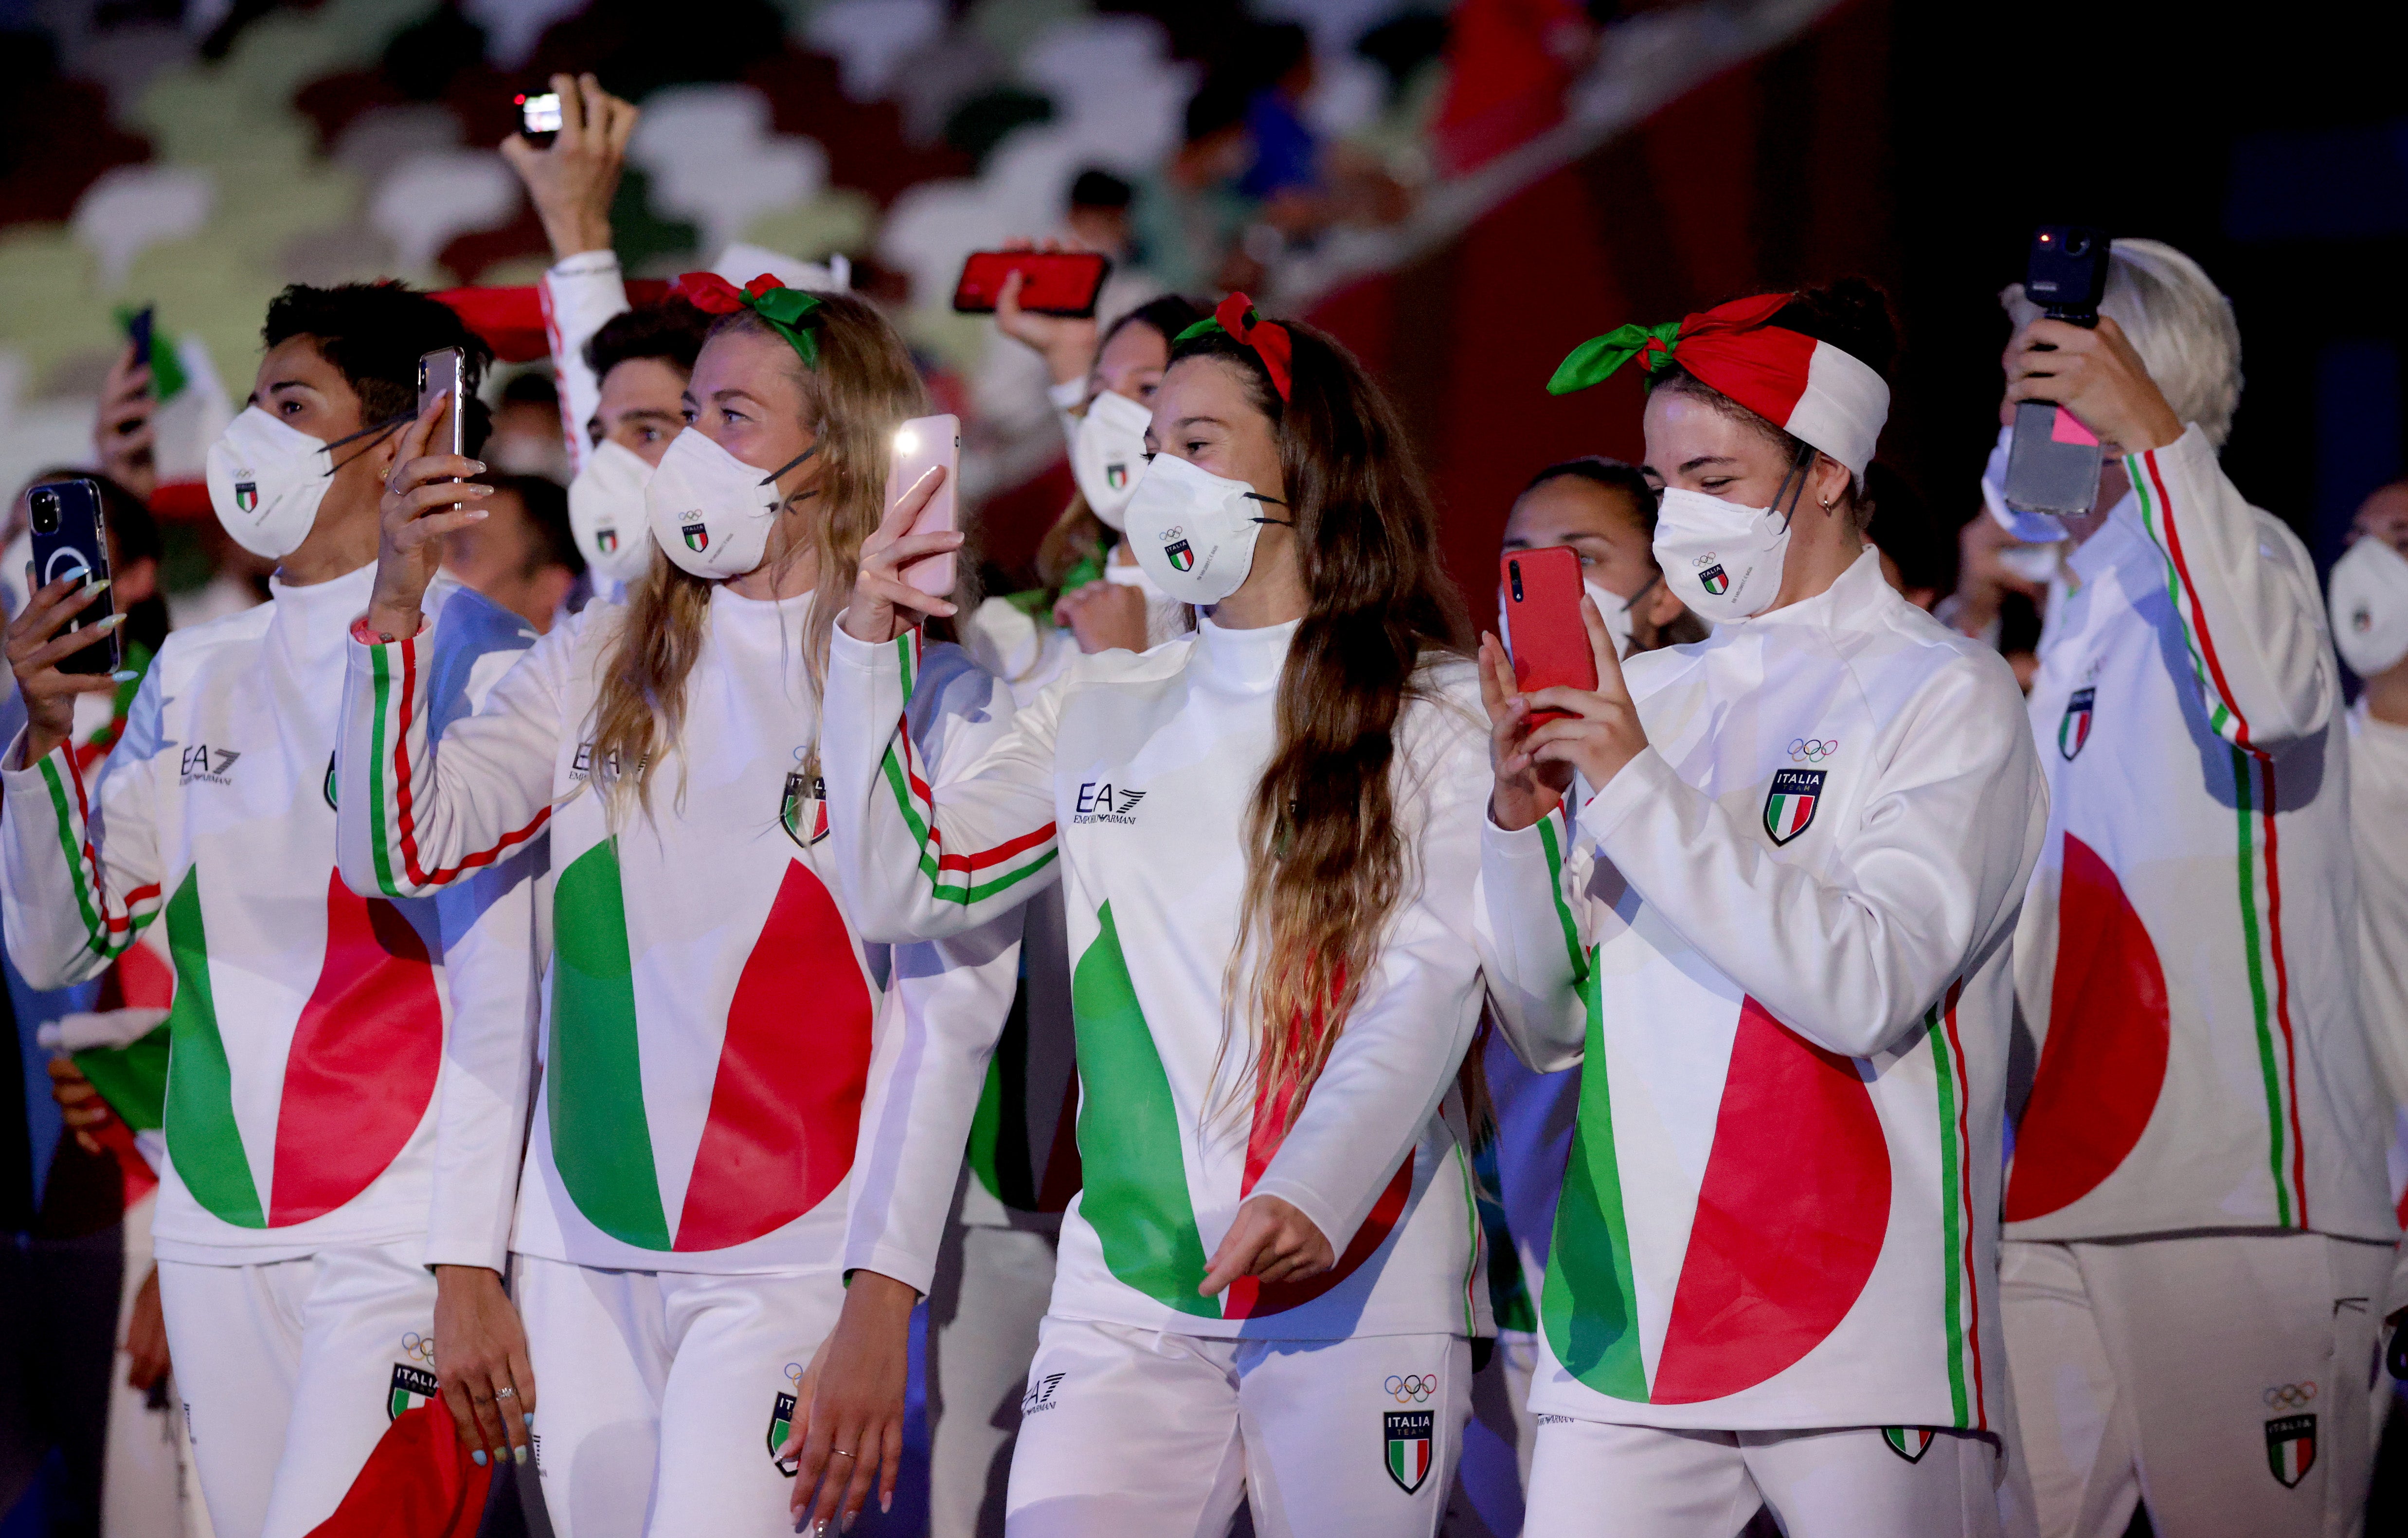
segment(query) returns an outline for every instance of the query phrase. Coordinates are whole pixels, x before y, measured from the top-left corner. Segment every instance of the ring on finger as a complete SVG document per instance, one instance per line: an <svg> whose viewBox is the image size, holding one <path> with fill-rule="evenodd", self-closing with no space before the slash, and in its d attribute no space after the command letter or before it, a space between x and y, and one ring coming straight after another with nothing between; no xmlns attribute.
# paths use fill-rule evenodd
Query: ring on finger
<svg viewBox="0 0 2408 1538"><path fill-rule="evenodd" d="M854 1452L839 1449L831 1449L831 1457L844 1457L853 1460L855 1456Z"/></svg>
<svg viewBox="0 0 2408 1538"><path fill-rule="evenodd" d="M504 1386L495 1389L494 1399L497 1401L512 1399L516 1397L514 1386Z"/></svg>

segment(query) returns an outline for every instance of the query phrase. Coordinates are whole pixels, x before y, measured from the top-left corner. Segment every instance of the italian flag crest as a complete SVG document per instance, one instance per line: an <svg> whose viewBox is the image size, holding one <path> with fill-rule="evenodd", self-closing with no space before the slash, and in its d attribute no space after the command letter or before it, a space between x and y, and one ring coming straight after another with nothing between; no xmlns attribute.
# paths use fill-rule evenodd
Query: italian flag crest
<svg viewBox="0 0 2408 1538"><path fill-rule="evenodd" d="M1125 463L1111 463L1105 467L1105 479L1109 488L1115 491L1125 489L1128 480L1128 470Z"/></svg>
<svg viewBox="0 0 2408 1538"><path fill-rule="evenodd" d="M1195 564L1195 558L1190 543L1182 538L1167 547L1165 554L1173 570L1182 573L1192 570Z"/></svg>
<svg viewBox="0 0 2408 1538"><path fill-rule="evenodd" d="M596 528L595 534L597 547L605 554L615 553L619 543L615 529L605 526Z"/></svg>
<svg viewBox="0 0 2408 1538"><path fill-rule="evenodd" d="M1719 596L1728 591L1730 580L1725 569L1718 562L1705 568L1699 575L1699 582L1710 596Z"/></svg>
<svg viewBox="0 0 2408 1538"><path fill-rule="evenodd" d="M781 825L797 847L806 848L826 837L829 831L824 777L796 770L785 776L781 809Z"/></svg>
<svg viewBox="0 0 2408 1538"><path fill-rule="evenodd" d="M2264 1432L2270 1472L2285 1488L2295 1488L2313 1467L2316 1457L2316 1416L2311 1414L2272 1418L2265 1422Z"/></svg>
<svg viewBox="0 0 2408 1538"><path fill-rule="evenodd" d="M235 499L238 510L246 514L256 511L259 501L256 481L238 481L235 487Z"/></svg>
<svg viewBox="0 0 2408 1538"><path fill-rule="evenodd" d="M1928 1428L1911 1427L1885 1427L1883 1431L1884 1437L1892 1451L1911 1463L1918 1462L1932 1443L1935 1433Z"/></svg>
<svg viewBox="0 0 2408 1538"><path fill-rule="evenodd" d="M790 1435L797 1403L796 1394L780 1392L775 1395L772 1413L767 1433L767 1447L772 1461L782 1474L792 1479L799 1473L799 1459L781 1456L781 1449Z"/></svg>
<svg viewBox="0 0 2408 1538"><path fill-rule="evenodd" d="M1777 847L1785 845L1805 832L1813 819L1827 771L1790 769L1777 772L1772 779L1763 811L1763 826Z"/></svg>
<svg viewBox="0 0 2408 1538"><path fill-rule="evenodd" d="M394 1367L389 1388L388 1409L389 1420L397 1418L407 1411L439 1397L438 1380L432 1372L397 1362Z"/></svg>
<svg viewBox="0 0 2408 1538"><path fill-rule="evenodd" d="M1434 1412L1428 1411L1383 1412L1383 1456L1386 1472L1398 1488L1409 1495L1417 1491L1426 1481L1433 1464Z"/></svg>
<svg viewBox="0 0 2408 1538"><path fill-rule="evenodd" d="M699 522L682 525L681 532L684 543L691 549L698 554L708 549L710 538L707 527Z"/></svg>
<svg viewBox="0 0 2408 1538"><path fill-rule="evenodd" d="M2058 745L2062 759L2071 762L2077 756L2086 742L2092 725L2096 688L2086 687L2074 691L2070 698L2058 730Z"/></svg>

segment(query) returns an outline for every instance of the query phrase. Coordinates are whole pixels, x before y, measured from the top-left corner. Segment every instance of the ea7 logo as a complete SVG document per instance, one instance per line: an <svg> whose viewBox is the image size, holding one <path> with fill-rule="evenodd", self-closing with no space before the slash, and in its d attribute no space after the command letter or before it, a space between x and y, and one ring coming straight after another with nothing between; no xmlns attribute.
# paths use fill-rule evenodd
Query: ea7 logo
<svg viewBox="0 0 2408 1538"><path fill-rule="evenodd" d="M1098 822L1134 824L1134 812L1148 792L1140 790L1118 790L1109 781L1087 781L1081 785L1074 805L1073 825Z"/></svg>
<svg viewBox="0 0 2408 1538"><path fill-rule="evenodd" d="M1057 1406L1054 1398L1056 1389L1067 1374L1063 1373L1054 1373L1035 1380L1024 1395L1021 1405L1022 1415L1025 1417L1048 1411Z"/></svg>
<svg viewBox="0 0 2408 1538"><path fill-rule="evenodd" d="M228 771L242 754L237 750L221 748L213 749L205 744L194 744L184 748L181 755L179 783L189 783L195 779L221 785L229 784Z"/></svg>

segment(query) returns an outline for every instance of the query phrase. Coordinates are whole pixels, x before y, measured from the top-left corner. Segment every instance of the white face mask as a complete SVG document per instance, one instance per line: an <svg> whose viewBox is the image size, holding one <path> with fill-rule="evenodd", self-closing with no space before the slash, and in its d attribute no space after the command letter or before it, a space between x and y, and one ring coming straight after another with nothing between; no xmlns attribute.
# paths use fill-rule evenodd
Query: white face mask
<svg viewBox="0 0 2408 1538"><path fill-rule="evenodd" d="M2381 538L2364 534L2352 543L2330 571L2329 606L2335 645L2344 662L2363 679L2385 673L2408 659L2408 559Z"/></svg>
<svg viewBox="0 0 2408 1538"><path fill-rule="evenodd" d="M1107 562L1103 569L1103 580L1110 584L1136 588L1145 598L1147 643L1148 648L1161 645L1185 632L1187 625L1183 604L1167 592L1148 576L1141 566Z"/></svg>
<svg viewBox="0 0 2408 1538"><path fill-rule="evenodd" d="M1982 479L1982 491L1988 516L2015 539L2028 545L2050 545L2070 537L2062 520L2058 515L2013 509L2005 501L2003 491L2014 431L2012 426L2001 427L1996 445L1987 461Z"/></svg>
<svg viewBox="0 0 2408 1538"><path fill-rule="evenodd" d="M605 440L594 449L567 488L568 517L575 544L596 577L624 584L640 579L650 563L652 546L644 493L654 471L638 454L614 440Z"/></svg>
<svg viewBox="0 0 2408 1538"><path fill-rule="evenodd" d="M409 419L388 420L330 442L316 439L254 405L237 414L206 453L206 481L213 510L229 535L244 548L265 559L279 560L299 547L310 533L335 471L375 444L337 461L335 450L363 438L382 439Z"/></svg>
<svg viewBox="0 0 2408 1538"><path fill-rule="evenodd" d="M1080 491L1101 522L1117 531L1125 529L1125 512L1145 466L1143 444L1152 415L1145 406L1107 390L1088 406L1085 416L1077 420L1070 443L1071 468Z"/></svg>
<svg viewBox="0 0 2408 1538"><path fill-rule="evenodd" d="M1632 653L1635 622L1632 611L1639 601L1652 591L1661 579L1660 576L1650 580L1637 594L1626 599L1591 581L1584 579L1584 589L1598 610L1615 648L1616 658L1627 660ZM1498 634L1511 652L1510 607L1500 602Z"/></svg>
<svg viewBox="0 0 2408 1538"><path fill-rule="evenodd" d="M710 580L743 576L761 565L770 531L786 498L776 484L779 477L811 456L816 446L767 474L744 463L702 433L689 426L680 433L645 487L644 499L651 534L670 559L689 574Z"/></svg>
<svg viewBox="0 0 2408 1538"><path fill-rule="evenodd" d="M1780 588L1790 531L1790 514L1769 507L1749 507L1685 489L1667 487L1661 494L1652 550L1667 582L1688 607L1716 625L1755 617L1771 605Z"/></svg>
<svg viewBox="0 0 2408 1538"><path fill-rule="evenodd" d="M1140 480L1125 510L1126 530L1140 566L1168 596L1197 606L1215 604L1234 593L1247 578L1261 524L1287 520L1260 516L1263 505L1284 505L1254 491L1244 482L1217 476L1172 454L1157 453Z"/></svg>

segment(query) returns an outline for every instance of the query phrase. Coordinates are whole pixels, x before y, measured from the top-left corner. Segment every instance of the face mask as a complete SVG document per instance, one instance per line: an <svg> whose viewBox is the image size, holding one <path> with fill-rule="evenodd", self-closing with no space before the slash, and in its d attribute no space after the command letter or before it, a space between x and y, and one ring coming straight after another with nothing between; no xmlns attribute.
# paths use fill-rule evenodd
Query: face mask
<svg viewBox="0 0 2408 1538"><path fill-rule="evenodd" d="M1220 477L1175 455L1158 453L1138 483L1125 513L1129 538L1140 567L1165 593L1182 603L1210 606L1236 592L1249 575L1261 523L1287 521L1260 516L1260 505L1285 505L1253 491L1246 483Z"/></svg>
<svg viewBox="0 0 2408 1538"><path fill-rule="evenodd" d="M334 451L365 437L380 441L409 419L402 416L330 442L314 438L255 406L237 414L206 454L206 481L214 513L233 540L263 559L279 560L299 547L309 534L335 471L375 446L375 442L338 460Z"/></svg>
<svg viewBox="0 0 2408 1538"><path fill-rule="evenodd" d="M1098 394L1077 423L1071 438L1071 466L1078 488L1098 519L1115 531L1125 529L1125 512L1145 464L1143 444L1152 415L1146 406L1108 390Z"/></svg>
<svg viewBox="0 0 2408 1538"><path fill-rule="evenodd" d="M1147 644L1149 648L1161 645L1183 633L1187 627L1183 604L1167 592L1148 576L1141 566L1107 562L1104 567L1103 580L1113 585L1133 587L1145 597Z"/></svg>
<svg viewBox="0 0 2408 1538"><path fill-rule="evenodd" d="M2010 426L2001 428L1997 443L1987 461L1981 483L1985 505L1990 518L2015 539L2028 545L2052 545L2070 537L2061 518L2053 514L2023 511L2010 506L2002 495L2014 429Z"/></svg>
<svg viewBox="0 0 2408 1538"><path fill-rule="evenodd" d="M652 535L673 562L691 575L711 580L743 576L760 566L776 516L787 498L777 487L778 478L816 452L816 446L767 474L739 460L705 434L690 427L681 432L645 487L644 501Z"/></svg>
<svg viewBox="0 0 2408 1538"><path fill-rule="evenodd" d="M1770 606L1779 591L1790 533L1789 514L1770 507L1749 507L1684 489L1668 488L1662 492L1652 549L1666 580L1688 607L1714 624L1753 618Z"/></svg>
<svg viewBox="0 0 2408 1538"><path fill-rule="evenodd" d="M640 456L616 441L607 440L594 449L566 490L570 527L577 547L597 577L624 584L639 579L649 565L652 547L646 506L646 489L654 470Z"/></svg>
<svg viewBox="0 0 2408 1538"><path fill-rule="evenodd" d="M2330 571L2329 607L2336 648L2348 666L2362 678L2376 676L2408 659L2408 560L2380 537L2361 536L2349 547Z"/></svg>

